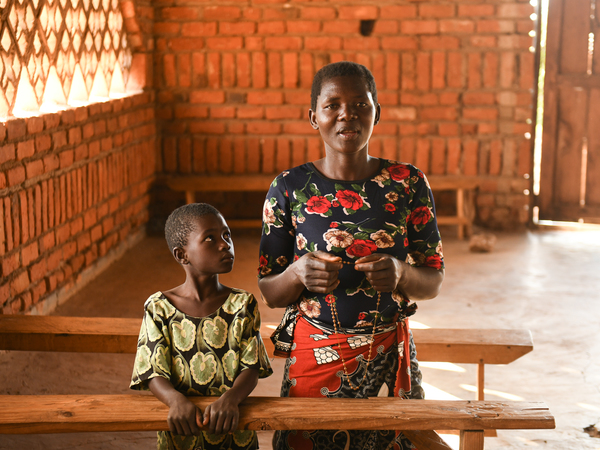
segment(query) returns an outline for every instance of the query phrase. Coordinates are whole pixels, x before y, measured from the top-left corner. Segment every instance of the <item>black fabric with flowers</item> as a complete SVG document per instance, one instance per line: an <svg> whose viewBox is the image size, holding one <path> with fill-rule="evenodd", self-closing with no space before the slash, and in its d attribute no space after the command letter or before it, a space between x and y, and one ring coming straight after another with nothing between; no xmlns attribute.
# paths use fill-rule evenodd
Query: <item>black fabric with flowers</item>
<svg viewBox="0 0 600 450"><path fill-rule="evenodd" d="M259 277L283 272L288 265L306 253L319 250L338 255L345 261L352 263L361 257L376 253L387 253L412 265L443 268L442 246L435 216L435 207L430 187L424 174L413 165L381 159L379 172L370 179L349 182L329 179L318 172L312 163L307 163L278 175L269 189L263 210L263 230L260 247ZM327 296L304 291L297 304L300 311L310 317L332 325L330 302L335 299L341 327L350 329L372 326L376 312L377 294L368 282L364 274L345 264L339 274L340 286ZM383 325L397 319L399 315L409 315L409 301L398 292L382 293L377 322Z"/></svg>

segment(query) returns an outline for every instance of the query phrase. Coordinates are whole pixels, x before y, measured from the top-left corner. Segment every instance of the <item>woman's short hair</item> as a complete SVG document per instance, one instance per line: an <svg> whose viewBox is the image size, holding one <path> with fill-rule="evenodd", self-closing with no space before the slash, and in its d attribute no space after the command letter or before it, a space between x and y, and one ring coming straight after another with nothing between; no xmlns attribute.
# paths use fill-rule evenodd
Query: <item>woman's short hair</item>
<svg viewBox="0 0 600 450"><path fill-rule="evenodd" d="M219 211L211 205L206 203L192 203L176 208L168 217L165 226L165 237L171 253L173 253L174 248L179 247L183 248L187 244L189 236L195 229L197 219L207 215L212 214L216 216L220 215Z"/></svg>
<svg viewBox="0 0 600 450"><path fill-rule="evenodd" d="M311 109L316 111L317 99L321 92L323 83L335 77L352 76L363 78L369 91L372 95L376 105L377 101L377 90L375 80L371 72L364 66L360 64L348 61L342 61L329 64L321 68L314 76L311 91Z"/></svg>

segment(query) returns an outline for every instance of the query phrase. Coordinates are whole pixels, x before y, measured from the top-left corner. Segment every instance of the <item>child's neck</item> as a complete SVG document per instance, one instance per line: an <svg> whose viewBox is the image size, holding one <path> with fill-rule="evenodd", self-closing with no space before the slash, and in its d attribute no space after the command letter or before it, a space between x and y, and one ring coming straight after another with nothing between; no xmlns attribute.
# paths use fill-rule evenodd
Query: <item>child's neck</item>
<svg viewBox="0 0 600 450"><path fill-rule="evenodd" d="M218 279L218 275L207 277L194 278L188 274L185 283L164 293L176 308L188 315L196 317L205 317L215 312L221 307L228 297L232 289L220 283Z"/></svg>

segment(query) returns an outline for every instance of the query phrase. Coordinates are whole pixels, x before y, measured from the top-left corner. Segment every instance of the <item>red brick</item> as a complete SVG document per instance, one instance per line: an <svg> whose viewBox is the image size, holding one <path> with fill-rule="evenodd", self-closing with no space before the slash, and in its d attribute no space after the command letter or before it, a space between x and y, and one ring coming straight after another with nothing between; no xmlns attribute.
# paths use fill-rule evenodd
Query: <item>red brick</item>
<svg viewBox="0 0 600 450"><path fill-rule="evenodd" d="M463 117L467 119L488 120L494 120L498 118L498 110L495 108L486 108L482 107L476 108L472 108L465 107L463 110Z"/></svg>
<svg viewBox="0 0 600 450"><path fill-rule="evenodd" d="M325 37L316 37L308 36L304 38L304 48L307 50L319 50L326 51L337 50L341 49L342 45L342 41L340 37L333 36Z"/></svg>
<svg viewBox="0 0 600 450"><path fill-rule="evenodd" d="M373 5L362 5L360 6L342 6L338 8L339 19L345 20L348 19L371 20L379 18L379 12L377 7Z"/></svg>
<svg viewBox="0 0 600 450"><path fill-rule="evenodd" d="M401 22L400 27L401 32L405 34L434 34L438 33L438 22L433 20L408 20Z"/></svg>
<svg viewBox="0 0 600 450"><path fill-rule="evenodd" d="M4 255L1 261L2 275L3 278L7 278L11 274L20 267L20 255L18 251L8 255Z"/></svg>
<svg viewBox="0 0 600 450"><path fill-rule="evenodd" d="M44 127L44 122L43 118L39 117L32 117L27 119L27 133L31 135L31 134L35 134L40 132L43 131Z"/></svg>
<svg viewBox="0 0 600 450"><path fill-rule="evenodd" d="M32 139L26 141L17 143L17 158L20 160L31 157L35 152L34 140Z"/></svg>
<svg viewBox="0 0 600 450"><path fill-rule="evenodd" d="M380 16L387 19L398 19L413 18L417 16L417 7L413 5L392 5L388 6L382 6L380 9Z"/></svg>
<svg viewBox="0 0 600 450"><path fill-rule="evenodd" d="M533 7L528 1L527 3L523 2L524 3L506 3L498 5L497 14L499 17L518 18L522 18L529 17L534 11Z"/></svg>
<svg viewBox="0 0 600 450"><path fill-rule="evenodd" d="M200 122L196 122L190 123L189 128L191 133L219 134L225 134L225 124L220 122L210 121L202 121Z"/></svg>
<svg viewBox="0 0 600 450"><path fill-rule="evenodd" d="M264 45L265 49L270 50L298 50L302 49L302 37L287 37L269 37L265 38Z"/></svg>
<svg viewBox="0 0 600 450"><path fill-rule="evenodd" d="M190 92L190 103L199 103L216 104L220 104L225 102L225 91L203 90L198 90Z"/></svg>
<svg viewBox="0 0 600 450"><path fill-rule="evenodd" d="M159 9L159 14L163 19L174 20L179 20L183 19L190 20L194 20L198 18L198 8L186 7L179 6L177 7L167 7Z"/></svg>
<svg viewBox="0 0 600 450"><path fill-rule="evenodd" d="M0 165L12 160L15 160L16 157L15 146L14 144L8 144L1 147L0 148Z"/></svg>
<svg viewBox="0 0 600 450"><path fill-rule="evenodd" d="M341 20L337 19L335 20L327 21L323 22L323 34L344 35L351 35L358 34L360 30L360 20Z"/></svg>
<svg viewBox="0 0 600 450"><path fill-rule="evenodd" d="M467 140L463 142L463 175L477 175L479 145L479 141L475 140Z"/></svg>
<svg viewBox="0 0 600 450"><path fill-rule="evenodd" d="M312 20L290 20L286 22L287 26L287 32L291 34L302 34L300 35L315 33L319 33L321 30L321 22Z"/></svg>
<svg viewBox="0 0 600 450"><path fill-rule="evenodd" d="M259 119L264 118L264 107L237 107L237 117L241 119Z"/></svg>
<svg viewBox="0 0 600 450"><path fill-rule="evenodd" d="M498 134L498 127L496 123L496 122L487 123L483 122L484 123L479 123L477 126L477 133L481 135L492 134Z"/></svg>
<svg viewBox="0 0 600 450"><path fill-rule="evenodd" d="M462 99L464 104L471 105L488 105L495 104L495 100L496 94L491 92L466 91L468 92L463 93Z"/></svg>
<svg viewBox="0 0 600 450"><path fill-rule="evenodd" d="M252 53L252 87L256 89L261 89L266 87L266 55L263 53L258 53L254 52L256 53Z"/></svg>
<svg viewBox="0 0 600 450"><path fill-rule="evenodd" d="M311 135L315 132L310 125L308 120L303 120L301 121L286 121L283 125L283 133L286 134Z"/></svg>
<svg viewBox="0 0 600 450"><path fill-rule="evenodd" d="M262 22L258 24L257 33L260 34L285 35L286 31L285 21L265 21L267 22ZM251 33L246 33L249 34Z"/></svg>
<svg viewBox="0 0 600 450"><path fill-rule="evenodd" d="M395 36L391 37L381 37L381 48L384 50L416 50L418 47L418 40L414 38L405 36Z"/></svg>
<svg viewBox="0 0 600 450"><path fill-rule="evenodd" d="M11 187L22 183L26 179L25 170L24 166L16 166L11 168L7 172L7 176L8 186Z"/></svg>
<svg viewBox="0 0 600 450"><path fill-rule="evenodd" d="M247 104L261 105L268 104L272 105L275 104L283 104L283 93L274 91L260 91L258 92L249 92L247 96Z"/></svg>
<svg viewBox="0 0 600 450"><path fill-rule="evenodd" d="M458 16L495 16L495 6L491 4L462 4L458 3Z"/></svg>
<svg viewBox="0 0 600 450"><path fill-rule="evenodd" d="M261 51L265 49L264 38L265 37L256 37L250 36L245 38L245 50L250 51Z"/></svg>
<svg viewBox="0 0 600 450"><path fill-rule="evenodd" d="M397 34L399 29L398 22L394 20L379 20L375 22L373 33L377 35L384 35L389 34L393 35Z"/></svg>
<svg viewBox="0 0 600 450"><path fill-rule="evenodd" d="M301 18L306 19L316 19L320 20L335 19L336 17L336 10L331 7L304 7L300 9L300 14Z"/></svg>
<svg viewBox="0 0 600 450"><path fill-rule="evenodd" d="M207 48L217 50L241 50L244 46L242 37L212 37L206 39L206 44Z"/></svg>
<svg viewBox="0 0 600 450"><path fill-rule="evenodd" d="M267 122L248 122L247 125L247 132L250 134L279 134L281 131L281 126L279 123Z"/></svg>
<svg viewBox="0 0 600 450"><path fill-rule="evenodd" d="M10 285L11 294L13 297L23 293L28 288L30 283L28 274L26 270L23 270L11 280Z"/></svg>
<svg viewBox="0 0 600 450"><path fill-rule="evenodd" d="M201 38L191 38L185 37L183 38L173 38L168 40L168 45L169 49L175 52L182 51L195 51L204 48L205 44L205 40ZM174 61L174 55L165 55L164 58L166 61L167 56L171 56Z"/></svg>
<svg viewBox="0 0 600 450"><path fill-rule="evenodd" d="M473 33L475 26L474 22L469 20L460 20L441 20L439 27L441 33Z"/></svg>
<svg viewBox="0 0 600 450"><path fill-rule="evenodd" d="M302 111L300 108L293 106L281 106L279 107L267 107L265 110L266 116L265 114L266 119L270 120L285 119L300 119L302 116Z"/></svg>
<svg viewBox="0 0 600 450"><path fill-rule="evenodd" d="M184 34L182 25L180 23L166 22L156 22L153 26L153 31L155 35L168 34L179 34L180 32L185 36L189 36L188 34ZM188 32L190 31L194 32L195 28L194 24L183 24L188 26Z"/></svg>
<svg viewBox="0 0 600 450"><path fill-rule="evenodd" d="M239 19L241 16L241 10L239 7L217 6L209 6L204 8L203 15L204 20L216 20L220 21L227 17L228 20Z"/></svg>
<svg viewBox="0 0 600 450"><path fill-rule="evenodd" d="M515 29L515 23L510 20L478 20L476 23L476 29L477 33L514 33Z"/></svg>
<svg viewBox="0 0 600 450"><path fill-rule="evenodd" d="M212 118L235 118L236 114L236 108L233 106L224 106L220 107L211 107L208 115Z"/></svg>
<svg viewBox="0 0 600 450"><path fill-rule="evenodd" d="M42 160L36 160L25 164L27 180L41 175L44 173L44 165Z"/></svg>
<svg viewBox="0 0 600 450"><path fill-rule="evenodd" d="M283 81L284 87L289 88L294 88L298 87L298 82L299 78L298 73L298 55L295 53L283 53Z"/></svg>
<svg viewBox="0 0 600 450"><path fill-rule="evenodd" d="M282 85L282 71L281 54L278 52L271 52L267 54L268 66L268 84L269 88L280 88Z"/></svg>
<svg viewBox="0 0 600 450"><path fill-rule="evenodd" d="M502 52L500 59L500 87L507 88L512 86L514 82L515 74L514 72L515 68L515 54L512 52Z"/></svg>
<svg viewBox="0 0 600 450"><path fill-rule="evenodd" d="M440 106L438 107L426 107L422 108L421 113L421 120L455 120L457 117L457 112L455 107L444 107Z"/></svg>
<svg viewBox="0 0 600 450"><path fill-rule="evenodd" d="M23 267L29 266L31 262L35 260L39 257L39 250L38 243L37 241L25 246L21 250L21 263Z"/></svg>
<svg viewBox="0 0 600 450"><path fill-rule="evenodd" d="M460 47L460 41L458 38L449 36L423 36L421 39L421 49L426 50L441 50L456 49Z"/></svg>
<svg viewBox="0 0 600 450"><path fill-rule="evenodd" d="M419 6L419 16L424 17L451 17L455 15L455 5L451 4L446 5L438 4L423 4Z"/></svg>
<svg viewBox="0 0 600 450"><path fill-rule="evenodd" d="M82 140L82 131L80 127L73 127L68 129L68 141L70 145L74 145L79 144Z"/></svg>
<svg viewBox="0 0 600 450"><path fill-rule="evenodd" d="M219 34L224 35L241 35L243 36L253 34L256 32L256 24L253 22L244 21L238 22L227 22L223 21L219 23ZM260 28L261 24L260 23L259 28Z"/></svg>
<svg viewBox="0 0 600 450"><path fill-rule="evenodd" d="M42 258L38 263L32 264L29 269L29 273L30 277L32 283L43 279L47 271L47 264L46 260Z"/></svg>
<svg viewBox="0 0 600 450"><path fill-rule="evenodd" d="M15 140L25 136L27 132L27 127L25 119L13 119L8 120L5 124L7 131L8 140Z"/></svg>

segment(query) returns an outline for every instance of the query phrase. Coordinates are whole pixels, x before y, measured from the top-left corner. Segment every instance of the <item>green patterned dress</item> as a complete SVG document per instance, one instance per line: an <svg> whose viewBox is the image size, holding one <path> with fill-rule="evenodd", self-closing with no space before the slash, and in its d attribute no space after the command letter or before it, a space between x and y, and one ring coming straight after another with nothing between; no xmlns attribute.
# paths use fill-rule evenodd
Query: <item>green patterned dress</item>
<svg viewBox="0 0 600 450"><path fill-rule="evenodd" d="M269 377L272 373L267 353L260 335L260 315L257 301L251 293L234 288L226 301L218 310L206 317L194 317L181 312L172 305L162 292L158 292L149 297L144 306L145 312L138 341L138 345L130 388L138 390L148 390L148 380L160 376L169 380L178 391L189 396L219 396L231 388L236 377L245 369L257 369L260 378ZM215 435L202 431L201 436L184 436L166 432L158 432L158 449L180 450L205 449L254 449L259 447L255 431L238 430L231 434Z"/></svg>

